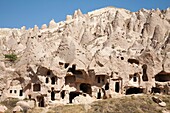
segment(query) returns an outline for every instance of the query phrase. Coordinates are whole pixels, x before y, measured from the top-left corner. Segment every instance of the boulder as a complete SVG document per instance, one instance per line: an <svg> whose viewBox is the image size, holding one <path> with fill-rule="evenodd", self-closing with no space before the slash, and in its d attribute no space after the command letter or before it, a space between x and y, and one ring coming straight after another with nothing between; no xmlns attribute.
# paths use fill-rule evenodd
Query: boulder
<svg viewBox="0 0 170 113"><path fill-rule="evenodd" d="M162 107L166 107L166 103L165 102L161 102L157 104Z"/></svg>
<svg viewBox="0 0 170 113"><path fill-rule="evenodd" d="M16 104L16 105L21 107L24 111L26 111L31 108L29 104L27 102L23 101L18 101Z"/></svg>
<svg viewBox="0 0 170 113"><path fill-rule="evenodd" d="M7 107L3 105L0 105L0 113L4 113L7 109Z"/></svg>
<svg viewBox="0 0 170 113"><path fill-rule="evenodd" d="M18 112L19 112L23 111L22 107L18 106L15 106L13 109L13 113Z"/></svg>
<svg viewBox="0 0 170 113"><path fill-rule="evenodd" d="M76 104L88 104L93 102L94 101L87 93L85 96L81 95L78 96L73 99L73 103Z"/></svg>
<svg viewBox="0 0 170 113"><path fill-rule="evenodd" d="M166 105L166 103L164 102L159 98L155 96L151 98L154 99L152 100L160 106L163 107L167 106Z"/></svg>

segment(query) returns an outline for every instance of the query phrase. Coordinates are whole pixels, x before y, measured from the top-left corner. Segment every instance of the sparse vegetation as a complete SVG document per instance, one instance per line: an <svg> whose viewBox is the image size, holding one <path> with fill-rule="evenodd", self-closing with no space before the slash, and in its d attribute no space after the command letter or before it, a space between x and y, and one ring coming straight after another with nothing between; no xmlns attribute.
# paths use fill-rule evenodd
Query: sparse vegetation
<svg viewBox="0 0 170 113"><path fill-rule="evenodd" d="M38 113L42 112L51 113L162 113L163 110L170 110L170 95L159 95L158 97L162 99L168 105L165 107L161 107L151 99L153 95L141 95L136 96L132 95L133 96L127 96L120 98L112 98L104 100L97 101L93 103L88 105L89 106L90 106L87 110L86 105L63 105L46 108L40 107L42 108L37 107L33 109L28 110L28 112L26 113ZM11 98L7 100L0 103L8 108L8 110L4 113L11 113L13 108L14 108L18 100L19 99L13 99Z"/></svg>
<svg viewBox="0 0 170 113"><path fill-rule="evenodd" d="M12 62L16 61L17 59L17 55L13 53L11 54L6 54L4 55L6 59L7 59Z"/></svg>
<svg viewBox="0 0 170 113"><path fill-rule="evenodd" d="M19 100L20 99L13 98L10 98L6 99L6 100L1 102L0 104L5 105L8 109L8 110L4 112L6 113L12 113L12 109L16 106L16 104Z"/></svg>

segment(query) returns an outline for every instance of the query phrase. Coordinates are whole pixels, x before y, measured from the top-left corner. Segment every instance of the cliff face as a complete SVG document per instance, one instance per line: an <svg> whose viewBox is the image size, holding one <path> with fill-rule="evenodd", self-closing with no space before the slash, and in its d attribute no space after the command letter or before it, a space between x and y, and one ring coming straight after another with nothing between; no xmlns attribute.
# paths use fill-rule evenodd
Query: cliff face
<svg viewBox="0 0 170 113"><path fill-rule="evenodd" d="M20 29L7 29L9 28L0 29L0 74L1 72L0 81L1 85L0 88L2 92L6 88L10 87L11 83L14 79L18 78L23 87L30 81L30 73L35 73L39 65L47 68L56 72L56 76L64 77L67 72L67 68L61 67L61 64L68 64L68 66L72 66L72 64L76 64L76 69L88 71L93 69L96 75L105 74L114 78L119 77L123 78L123 86L125 86L129 80L129 75L132 74L138 73L142 75L147 75L146 79L152 84L154 84L153 78L157 74L162 71L167 73L170 72L170 9L162 10L150 10L142 9L137 12L131 12L127 10L110 7L105 8L90 12L86 14L82 14L80 10L75 11L73 15L68 15L65 21L57 23L53 20L51 20L48 26L44 24L40 29L36 26L33 28L26 30L24 26ZM17 55L17 60L13 61L9 61L9 59L3 56L6 55L13 54ZM32 72L29 71L31 67Z"/></svg>

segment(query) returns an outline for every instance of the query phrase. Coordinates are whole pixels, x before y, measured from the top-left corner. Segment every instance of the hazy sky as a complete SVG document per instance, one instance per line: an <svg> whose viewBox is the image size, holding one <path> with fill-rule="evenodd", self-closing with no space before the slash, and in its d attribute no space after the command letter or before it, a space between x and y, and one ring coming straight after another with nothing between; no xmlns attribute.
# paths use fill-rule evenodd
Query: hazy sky
<svg viewBox="0 0 170 113"><path fill-rule="evenodd" d="M164 9L170 7L170 0L0 0L0 28L4 28L8 27L13 28L19 28L23 26L26 26L27 28L32 27L34 27L35 24L39 26L39 27L43 24L48 24L51 19L53 19L57 22L64 20L65 20L67 14L73 14L76 9L81 9L82 13L86 13L93 10L109 6L115 6L113 7L123 8L127 9L131 11L137 11L142 8L149 9L155 8Z"/></svg>

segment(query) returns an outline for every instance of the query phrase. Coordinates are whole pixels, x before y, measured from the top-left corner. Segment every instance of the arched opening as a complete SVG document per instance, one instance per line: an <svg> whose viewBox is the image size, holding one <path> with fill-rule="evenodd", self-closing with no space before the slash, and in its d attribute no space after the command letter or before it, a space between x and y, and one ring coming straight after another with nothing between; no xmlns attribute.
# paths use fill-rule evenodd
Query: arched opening
<svg viewBox="0 0 170 113"><path fill-rule="evenodd" d="M46 81L46 83L49 83L49 78L47 76Z"/></svg>
<svg viewBox="0 0 170 113"><path fill-rule="evenodd" d="M56 80L56 77L52 77L51 80L51 84L55 84Z"/></svg>
<svg viewBox="0 0 170 113"><path fill-rule="evenodd" d="M34 84L33 87L33 91L41 91L41 85L39 84Z"/></svg>
<svg viewBox="0 0 170 113"><path fill-rule="evenodd" d="M134 74L133 78L133 82L137 82L137 74Z"/></svg>
<svg viewBox="0 0 170 113"><path fill-rule="evenodd" d="M28 97L31 101L31 95L29 93Z"/></svg>
<svg viewBox="0 0 170 113"><path fill-rule="evenodd" d="M119 93L120 87L119 82L116 82L115 85L115 92Z"/></svg>
<svg viewBox="0 0 170 113"><path fill-rule="evenodd" d="M101 89L99 89L99 92L97 94L97 99L101 99Z"/></svg>
<svg viewBox="0 0 170 113"><path fill-rule="evenodd" d="M91 95L92 91L91 86L90 84L82 83L80 85L80 90L84 91L83 92Z"/></svg>
<svg viewBox="0 0 170 113"><path fill-rule="evenodd" d="M147 70L147 65L145 63L142 67L143 69L143 73L142 80L144 81L148 81Z"/></svg>
<svg viewBox="0 0 170 113"><path fill-rule="evenodd" d="M51 93L51 100L54 101L55 99L55 92L53 90Z"/></svg>
<svg viewBox="0 0 170 113"><path fill-rule="evenodd" d="M19 95L19 96L23 96L23 90L20 90Z"/></svg>
<svg viewBox="0 0 170 113"><path fill-rule="evenodd" d="M60 95L61 95L61 98L64 99L65 95L65 90L63 90Z"/></svg>
<svg viewBox="0 0 170 113"><path fill-rule="evenodd" d="M155 76L155 80L161 82L165 82L170 81L170 73L164 72L166 71L162 71Z"/></svg>
<svg viewBox="0 0 170 113"><path fill-rule="evenodd" d="M78 92L70 92L69 95L69 103L72 103L72 101L77 95L78 97L80 93Z"/></svg>
<svg viewBox="0 0 170 113"><path fill-rule="evenodd" d="M143 93L143 89L135 87L133 87L126 90L126 95L132 94L136 94Z"/></svg>
<svg viewBox="0 0 170 113"><path fill-rule="evenodd" d="M45 107L45 103L44 98L42 95L41 97L37 97L38 103L39 101L38 106L41 107Z"/></svg>
<svg viewBox="0 0 170 113"><path fill-rule="evenodd" d="M106 83L105 88L105 90L109 90L109 83Z"/></svg>

